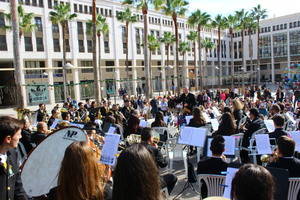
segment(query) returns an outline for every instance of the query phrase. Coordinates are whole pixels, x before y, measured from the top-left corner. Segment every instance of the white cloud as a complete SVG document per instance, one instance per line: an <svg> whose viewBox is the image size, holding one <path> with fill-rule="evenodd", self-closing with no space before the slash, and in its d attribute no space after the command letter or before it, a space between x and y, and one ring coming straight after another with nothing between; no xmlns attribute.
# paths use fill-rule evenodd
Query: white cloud
<svg viewBox="0 0 300 200"><path fill-rule="evenodd" d="M192 11L198 9L207 12L213 16L217 15L218 14L227 15L243 8L247 10L248 10L259 4L264 8L267 9L269 18L276 16L276 17L284 15L291 14L299 12L300 2L299 0L190 0L190 11Z"/></svg>

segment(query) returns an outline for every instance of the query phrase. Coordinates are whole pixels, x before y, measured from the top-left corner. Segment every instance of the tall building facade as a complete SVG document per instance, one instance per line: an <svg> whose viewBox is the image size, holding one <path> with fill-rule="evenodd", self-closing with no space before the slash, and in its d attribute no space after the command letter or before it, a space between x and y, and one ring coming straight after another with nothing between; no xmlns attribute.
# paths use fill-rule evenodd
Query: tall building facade
<svg viewBox="0 0 300 200"><path fill-rule="evenodd" d="M60 1L56 0L18 0L26 12L31 12L35 14L34 21L36 28L33 32L24 34L21 40L21 63L25 78L26 96L28 104L49 103L63 102L62 51L62 31L60 26L51 23L49 13L55 5L62 3L70 4L71 12L78 15L76 19L68 23L68 30L66 39L67 47L67 61L75 67L67 70L68 93L73 99L80 100L93 97L94 93L93 82L92 43L92 36L86 33L87 21L92 19L91 1L81 0ZM233 73L230 61L234 61L234 66L235 83L257 81L258 73L262 81L275 81L284 75L282 71L289 72L288 75L292 76L292 66L297 66L299 62L300 43L300 14L261 21L261 38L262 43L259 52L261 63L258 71L256 63L256 33L252 34L249 41L249 35L245 36L244 53L242 49L240 33L235 33L233 46L234 51L232 60L230 37L227 31L221 31L221 69L218 68L217 49L215 48L206 52L202 50L202 62L204 66L204 82L206 87L212 87L219 84L218 79L219 73L221 73L223 85L230 84ZM101 77L102 95L115 94L121 88L130 87L133 95L145 88L145 81L143 46L143 17L141 12L135 9L131 9L138 16L138 22L130 25L128 45L129 55L129 78L127 75L125 67L126 42L125 37L125 24L117 20L116 15L126 8L120 2L103 0L97 2L97 12L105 16L109 25L109 33L101 38ZM176 86L176 68L166 68L167 65L175 66L175 44L170 47L170 63L167 63L167 51L165 45L161 44L160 48L152 54L151 62L154 91L163 91L170 90ZM0 105L10 105L8 85L13 81L13 60L12 31L0 29ZM171 17L167 16L160 12L154 11L149 11L149 33L159 38L166 32L175 32ZM188 84L191 88L195 87L195 76L193 48L185 58L180 54L179 58L180 74L182 78L187 77ZM179 28L179 40L186 41L187 36L192 29L187 23L187 18L179 18L178 22ZM0 27L4 27L10 23L1 13L10 13L10 5L8 0L0 0ZM218 41L218 35L216 30L203 29L201 38L210 38L216 45ZM241 63L243 54L245 54L247 69L243 69ZM248 50L248 42L252 40L253 48Z"/></svg>

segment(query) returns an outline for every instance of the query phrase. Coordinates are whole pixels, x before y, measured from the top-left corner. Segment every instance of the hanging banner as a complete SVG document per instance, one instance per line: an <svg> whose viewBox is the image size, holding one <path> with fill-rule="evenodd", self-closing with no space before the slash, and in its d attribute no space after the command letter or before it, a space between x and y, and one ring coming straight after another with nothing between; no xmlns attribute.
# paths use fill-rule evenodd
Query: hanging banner
<svg viewBox="0 0 300 200"><path fill-rule="evenodd" d="M49 92L47 86L37 85L39 86L27 86L27 90L28 102L30 104L45 103L49 102Z"/></svg>

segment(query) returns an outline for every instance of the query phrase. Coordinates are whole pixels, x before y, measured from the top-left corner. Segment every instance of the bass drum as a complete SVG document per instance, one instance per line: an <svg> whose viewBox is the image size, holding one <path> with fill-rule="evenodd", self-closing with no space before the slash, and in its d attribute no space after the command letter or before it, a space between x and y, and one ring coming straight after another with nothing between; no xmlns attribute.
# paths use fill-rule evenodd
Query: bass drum
<svg viewBox="0 0 300 200"><path fill-rule="evenodd" d="M68 146L75 141L83 141L87 142L88 138L84 131L78 128L74 127L68 127L57 131L50 135L41 142L31 153L28 158L25 162L21 173L21 177L23 184L24 189L29 196L35 197L43 195L49 193L50 189L51 189L57 186L58 175L65 151Z"/></svg>

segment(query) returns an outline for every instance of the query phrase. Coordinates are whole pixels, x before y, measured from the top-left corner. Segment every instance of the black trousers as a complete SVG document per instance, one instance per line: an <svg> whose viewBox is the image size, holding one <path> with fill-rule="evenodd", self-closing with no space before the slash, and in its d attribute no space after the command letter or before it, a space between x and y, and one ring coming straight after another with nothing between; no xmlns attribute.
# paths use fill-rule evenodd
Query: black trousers
<svg viewBox="0 0 300 200"><path fill-rule="evenodd" d="M167 187L169 195L170 193L171 195L171 193L174 188L176 184L178 179L174 174L170 173L168 174L167 174L160 176L161 182L161 188Z"/></svg>

